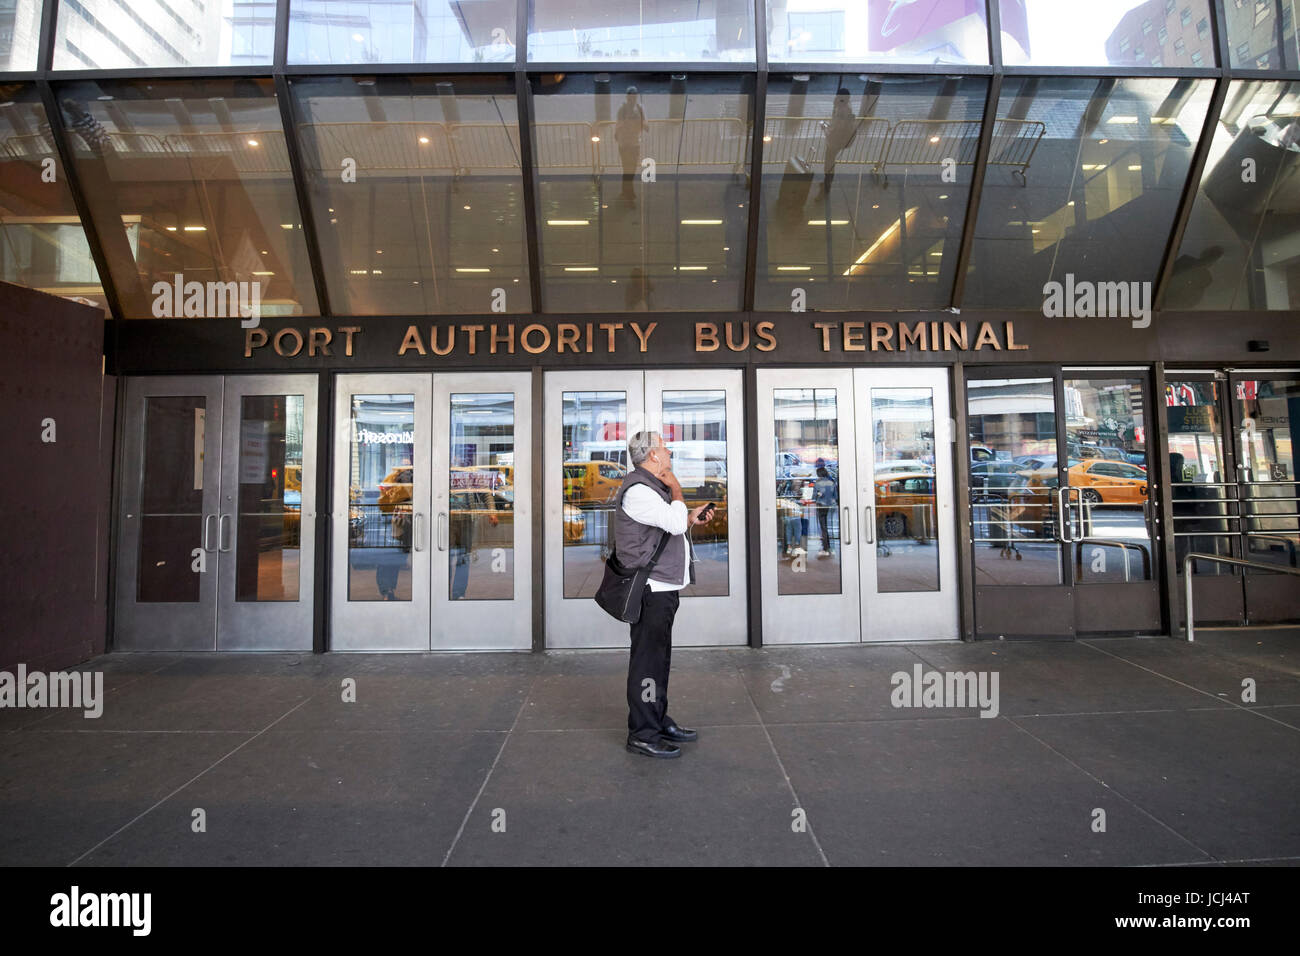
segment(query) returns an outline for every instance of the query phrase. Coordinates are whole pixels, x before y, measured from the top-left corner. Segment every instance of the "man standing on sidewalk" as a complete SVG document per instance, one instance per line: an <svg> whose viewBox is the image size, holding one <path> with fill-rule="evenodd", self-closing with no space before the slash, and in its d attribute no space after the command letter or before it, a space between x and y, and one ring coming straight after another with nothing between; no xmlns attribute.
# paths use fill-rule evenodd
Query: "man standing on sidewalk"
<svg viewBox="0 0 1300 956"><path fill-rule="evenodd" d="M693 581L693 557L687 532L690 526L700 523L704 505L687 512L679 482L671 469L671 453L657 431L635 433L628 442L630 462L634 465L616 495L614 507L615 550L624 567L639 567L648 564L666 531L671 537L652 573L643 595L640 619L631 626L631 644L627 685L629 711L627 749L650 757L669 758L681 756L676 742L697 740L698 732L678 726L666 711L673 621L679 605L679 591Z"/></svg>

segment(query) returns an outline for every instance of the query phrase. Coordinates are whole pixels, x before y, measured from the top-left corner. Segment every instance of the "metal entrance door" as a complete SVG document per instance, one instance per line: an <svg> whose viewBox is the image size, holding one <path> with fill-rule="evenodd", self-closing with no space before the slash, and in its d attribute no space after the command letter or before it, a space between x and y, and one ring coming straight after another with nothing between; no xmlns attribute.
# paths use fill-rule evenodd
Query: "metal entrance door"
<svg viewBox="0 0 1300 956"><path fill-rule="evenodd" d="M695 583L682 591L682 603L674 628L675 646L743 644L749 632L744 581L745 514L743 502L744 462L741 372L732 370L656 372L616 371L558 371L545 376L545 434L546 634L549 647L625 647L629 632L598 608L593 600L612 541L612 501L629 469L626 439L639 430L658 430L673 451L673 463L689 507L714 501L719 515L710 525L697 527L691 534L697 559Z"/></svg>
<svg viewBox="0 0 1300 956"><path fill-rule="evenodd" d="M338 375L335 392L332 516L331 648L337 650L427 650L430 646L430 605L431 407L432 377L427 374Z"/></svg>
<svg viewBox="0 0 1300 956"><path fill-rule="evenodd" d="M765 643L840 643L866 641L949 640L958 637L954 531L947 372L940 370L763 369L758 374L762 580Z"/></svg>
<svg viewBox="0 0 1300 956"><path fill-rule="evenodd" d="M317 379L309 376L132 378L126 384L115 616L115 647L126 650L309 650L312 645L313 570L316 469Z"/></svg>
<svg viewBox="0 0 1300 956"><path fill-rule="evenodd" d="M967 380L968 442L976 630L977 637L1071 637L1088 633L1148 633L1161 628L1153 479L1148 478L1147 430L1150 403L1144 370L1018 370L973 369Z"/></svg>
<svg viewBox="0 0 1300 956"><path fill-rule="evenodd" d="M531 458L531 374L525 373L435 374L433 381L432 515L433 519L431 648L454 650L525 650L531 647L532 489Z"/></svg>

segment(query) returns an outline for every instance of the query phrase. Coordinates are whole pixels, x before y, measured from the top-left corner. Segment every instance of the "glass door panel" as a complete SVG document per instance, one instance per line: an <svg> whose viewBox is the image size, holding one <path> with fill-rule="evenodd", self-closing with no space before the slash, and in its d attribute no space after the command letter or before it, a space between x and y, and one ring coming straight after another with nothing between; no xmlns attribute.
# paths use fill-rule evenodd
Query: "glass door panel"
<svg viewBox="0 0 1300 956"><path fill-rule="evenodd" d="M1211 378L1183 377L1173 373L1166 380L1164 397L1167 419L1166 451L1169 465L1177 595L1173 598L1179 620L1185 620L1184 559L1191 553L1240 558L1239 487L1225 442L1225 383ZM1197 623L1244 623L1244 599L1239 568L1210 561L1192 561Z"/></svg>
<svg viewBox="0 0 1300 956"><path fill-rule="evenodd" d="M1058 488L1056 420L1052 378L971 380L967 384L967 408L971 463L971 505L976 586L1060 585L1065 582L1063 554L1057 532Z"/></svg>
<svg viewBox="0 0 1300 956"><path fill-rule="evenodd" d="M118 556L113 645L121 650L211 650L215 647L219 543L219 464L221 456L222 380L218 375L205 377L131 378L126 383L122 455L122 490L117 549Z"/></svg>
<svg viewBox="0 0 1300 956"><path fill-rule="evenodd" d="M862 639L867 641L950 640L958 636L955 535L953 510L952 437L950 433L948 371L939 369L857 369L855 375L862 539L861 555Z"/></svg>
<svg viewBox="0 0 1300 956"><path fill-rule="evenodd" d="M339 650L421 650L429 648L430 428L431 383L429 375L342 375L336 380L334 477L332 511L333 586L332 647Z"/></svg>
<svg viewBox="0 0 1300 956"><path fill-rule="evenodd" d="M1076 584L1122 583L1153 579L1153 558L1151 527L1153 515L1148 479L1143 382L1137 378L1092 379L1068 378L1064 381L1066 435L1069 458L1067 470L1074 550Z"/></svg>
<svg viewBox="0 0 1300 956"><path fill-rule="evenodd" d="M690 530L694 557L694 582L680 592L682 603L674 629L674 645L744 644L748 638L748 604L745 584L746 518L744 497L743 374L738 370L649 371L645 373L645 405L650 428L659 431L672 452L672 467L682 487L688 510L712 502L716 508L713 520Z"/></svg>
<svg viewBox="0 0 1300 956"><path fill-rule="evenodd" d="M1300 411L1300 377L1293 374L1242 373L1234 375L1231 382L1239 461L1242 543L1245 560L1291 568L1299 567L1300 537L1300 472L1291 423ZM1295 577L1249 568L1244 573L1245 600L1248 623L1257 624L1300 620L1300 582Z"/></svg>
<svg viewBox="0 0 1300 956"><path fill-rule="evenodd" d="M433 393L434 420L439 424L433 450L434 501L433 602L432 649L528 649L531 645L532 622L529 584L531 576L531 376L527 373L435 374Z"/></svg>
<svg viewBox="0 0 1300 956"><path fill-rule="evenodd" d="M834 643L859 641L862 623L859 599L859 548L855 532L858 489L853 370L847 369L761 369L757 371L759 420L757 428L761 516L760 529L763 631L765 643Z"/></svg>
<svg viewBox="0 0 1300 956"><path fill-rule="evenodd" d="M312 647L313 593L316 513L317 378L313 375L291 376L227 376L224 401L220 507L217 524L217 540L220 557L220 604L218 608L218 648L239 650L308 650Z"/></svg>
<svg viewBox="0 0 1300 956"><path fill-rule="evenodd" d="M627 455L627 437L648 427L645 412L645 377L642 371L555 371L545 376L543 488L546 568L546 630L548 647L584 647L625 646L628 631L603 612L592 599L602 579L605 559L612 543L610 521L614 498L631 464Z"/></svg>

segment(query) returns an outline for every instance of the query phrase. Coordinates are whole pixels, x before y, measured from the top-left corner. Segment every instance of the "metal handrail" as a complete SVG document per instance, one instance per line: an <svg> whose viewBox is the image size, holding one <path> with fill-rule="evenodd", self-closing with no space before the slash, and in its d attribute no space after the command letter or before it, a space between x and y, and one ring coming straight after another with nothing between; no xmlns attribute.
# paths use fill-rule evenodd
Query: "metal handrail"
<svg viewBox="0 0 1300 956"><path fill-rule="evenodd" d="M1300 569L1202 553L1190 552L1183 558L1183 571L1185 582L1186 614L1186 641L1194 642L1193 580L1191 565L1194 560L1205 560L1238 567L1250 568L1300 576Z"/></svg>

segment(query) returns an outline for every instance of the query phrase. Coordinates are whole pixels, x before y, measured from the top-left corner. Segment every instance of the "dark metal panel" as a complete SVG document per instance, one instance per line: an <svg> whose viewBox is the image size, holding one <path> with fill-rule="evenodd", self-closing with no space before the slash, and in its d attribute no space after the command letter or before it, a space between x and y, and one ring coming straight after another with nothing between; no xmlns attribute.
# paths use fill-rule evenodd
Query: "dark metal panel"
<svg viewBox="0 0 1300 956"><path fill-rule="evenodd" d="M951 301L953 309L960 309L963 299L966 278L971 256L991 145L1001 91L1001 74L995 74L989 84L979 142L972 174L972 179L962 236L956 261L954 283ZM996 9L996 4L991 4L990 10Z"/></svg>
<svg viewBox="0 0 1300 956"><path fill-rule="evenodd" d="M747 540L751 543L746 552L747 598L749 647L763 647L761 551L761 486L756 436L760 416L756 368L748 363L743 371L743 416L745 442L745 462L746 528Z"/></svg>
<svg viewBox="0 0 1300 956"><path fill-rule="evenodd" d="M1125 583L1077 585L1075 589L1076 635L1094 634L1135 635L1161 632L1161 607L1158 589L1154 587L1139 587Z"/></svg>
<svg viewBox="0 0 1300 956"><path fill-rule="evenodd" d="M1221 78L1217 83L1210 102L1202 132L1196 147L1166 248L1162 266L1157 276L1152 298L1152 310L1161 308L1190 216L1199 191L1216 125L1222 110L1230 81Z"/></svg>
<svg viewBox="0 0 1300 956"><path fill-rule="evenodd" d="M752 110L753 123L751 129L752 136L749 201L746 244L745 275L742 291L744 311L753 311L756 291L757 269L757 254L760 231L760 207L762 192L762 162L767 83L767 72L760 72L757 77Z"/></svg>
<svg viewBox="0 0 1300 956"><path fill-rule="evenodd" d="M59 0L44 0L38 36L38 49L36 69L37 73L43 75L51 69L54 50L54 43L57 27L57 20Z"/></svg>
<svg viewBox="0 0 1300 956"><path fill-rule="evenodd" d="M1195 623L1197 627L1212 625L1241 626L1246 624L1244 605L1242 577L1239 573L1197 575L1193 581L1194 602L1197 618ZM1186 615L1184 583L1180 575L1175 597L1171 605L1171 618L1178 629L1184 628Z"/></svg>
<svg viewBox="0 0 1300 956"><path fill-rule="evenodd" d="M325 276L318 235L305 177L297 128L296 111L288 80L282 73L275 77L276 93L296 196L320 315L327 316L331 314L328 295L328 285Z"/></svg>
<svg viewBox="0 0 1300 956"><path fill-rule="evenodd" d="M273 47L273 67L278 72L282 72L287 58L288 30L290 12L289 8L290 0L276 0L276 14Z"/></svg>
<svg viewBox="0 0 1300 956"><path fill-rule="evenodd" d="M969 489L970 476L968 446L969 448L965 368L960 361L953 366L950 394L951 410L954 431L951 452L954 458L954 483L959 606L959 626L961 638L968 641L975 639L975 623L973 594L974 582L974 567L972 557L972 534Z"/></svg>
<svg viewBox="0 0 1300 956"><path fill-rule="evenodd" d="M529 282L532 310L537 313L543 310L543 285L542 264L540 256L540 231L538 203L539 192L535 150L533 146L533 106L531 85L523 70L515 73L516 101L525 220L526 240L529 268Z"/></svg>
<svg viewBox="0 0 1300 956"><path fill-rule="evenodd" d="M531 442L532 508L531 549L532 577L529 585L532 590L532 650L537 653L545 650L545 508L544 490L545 486L544 462L545 440L544 424L545 414L544 372L539 366L533 366L531 382Z"/></svg>
<svg viewBox="0 0 1300 956"><path fill-rule="evenodd" d="M527 63L526 55L528 23L528 8L529 0L516 0L516 29L515 34L516 56L516 69L522 71L526 69Z"/></svg>
<svg viewBox="0 0 1300 956"><path fill-rule="evenodd" d="M114 276L109 266L109 260L93 218L74 163L61 108L49 83L43 80L37 84L59 159L59 165L68 185L91 252L111 314L115 319L122 320L123 313ZM134 272L134 258L130 265Z"/></svg>
<svg viewBox="0 0 1300 956"><path fill-rule="evenodd" d="M328 647L330 596L330 560L333 543L332 537L335 521L331 517L334 503L331 495L334 470L334 375L327 373L318 375L316 505L317 509L313 585L313 653L324 653ZM347 528L348 514L342 518L342 527Z"/></svg>
<svg viewBox="0 0 1300 956"><path fill-rule="evenodd" d="M1243 575L1248 625L1291 623L1300 622L1300 589L1293 577L1281 574L1250 571ZM1199 601L1196 605L1199 615L1200 607Z"/></svg>
<svg viewBox="0 0 1300 956"><path fill-rule="evenodd" d="M1170 464L1167 450L1169 433L1167 404L1164 398L1166 381L1164 362L1156 362L1154 369L1152 399L1153 418L1148 431L1148 467L1156 479L1149 483L1149 494L1154 495L1155 504L1155 527L1160 539L1160 552L1163 558L1160 579L1162 623L1166 633L1172 634L1179 614L1171 603L1180 592L1173 519Z"/></svg>
<svg viewBox="0 0 1300 956"><path fill-rule="evenodd" d="M1067 586L981 587L976 586L973 601L978 612L976 639L1026 638L1031 639L1057 638L1070 640L1075 636L1074 623L1074 589Z"/></svg>

